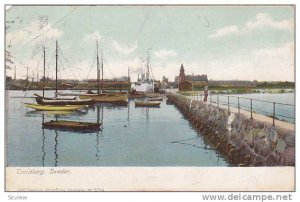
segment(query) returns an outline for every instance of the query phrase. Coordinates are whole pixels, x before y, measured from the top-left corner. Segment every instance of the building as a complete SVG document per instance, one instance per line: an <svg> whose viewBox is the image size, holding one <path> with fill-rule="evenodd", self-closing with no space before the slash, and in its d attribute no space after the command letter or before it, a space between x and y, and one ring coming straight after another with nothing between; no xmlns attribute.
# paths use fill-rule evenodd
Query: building
<svg viewBox="0 0 300 202"><path fill-rule="evenodd" d="M193 88L197 90L202 89L206 86L208 85L208 80L207 75L204 74L200 75L185 75L184 70L183 64L182 66L181 64L180 72L179 76L176 76L175 79L175 83L177 83L178 85L179 90L181 90L184 85L185 90L189 89L192 90ZM180 87L179 85L181 82L182 84ZM184 83L186 84L183 84Z"/></svg>
<svg viewBox="0 0 300 202"><path fill-rule="evenodd" d="M192 83L190 81L186 80L186 77L184 72L184 68L183 64L181 64L179 77L178 78L178 85L179 91L188 91L192 90Z"/></svg>

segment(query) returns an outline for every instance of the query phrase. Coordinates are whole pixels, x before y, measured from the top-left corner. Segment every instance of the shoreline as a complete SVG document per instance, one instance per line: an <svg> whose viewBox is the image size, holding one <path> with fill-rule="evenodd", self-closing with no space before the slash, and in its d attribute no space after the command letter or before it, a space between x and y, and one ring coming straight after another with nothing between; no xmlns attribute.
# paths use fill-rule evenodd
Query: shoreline
<svg viewBox="0 0 300 202"><path fill-rule="evenodd" d="M226 90L209 90L209 94L215 95L220 94L228 95L239 94L278 94L291 93L295 93L295 89L293 88L274 88L270 89L266 88L260 88L258 89L254 89L249 91L245 91L241 92L230 89ZM198 91L194 90L196 91L178 91L177 93L182 95L191 96L199 94L203 94L203 91Z"/></svg>

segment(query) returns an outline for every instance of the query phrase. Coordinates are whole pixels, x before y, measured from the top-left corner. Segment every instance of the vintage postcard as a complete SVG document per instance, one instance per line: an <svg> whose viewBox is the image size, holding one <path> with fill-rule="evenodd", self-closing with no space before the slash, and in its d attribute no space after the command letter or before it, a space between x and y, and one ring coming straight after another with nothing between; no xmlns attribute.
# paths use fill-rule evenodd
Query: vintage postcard
<svg viewBox="0 0 300 202"><path fill-rule="evenodd" d="M295 5L5 5L5 191L184 191L295 191Z"/></svg>

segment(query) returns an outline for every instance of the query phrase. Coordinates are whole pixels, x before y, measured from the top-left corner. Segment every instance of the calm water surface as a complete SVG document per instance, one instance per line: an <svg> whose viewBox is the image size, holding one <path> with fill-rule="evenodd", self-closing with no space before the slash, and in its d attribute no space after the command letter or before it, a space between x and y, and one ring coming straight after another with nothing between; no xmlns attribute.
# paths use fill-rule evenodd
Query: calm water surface
<svg viewBox="0 0 300 202"><path fill-rule="evenodd" d="M224 158L219 155L207 145L203 141L201 135L196 132L189 123L173 105L166 105L165 100L162 103L160 108L134 108L134 100L129 101L129 106L121 107L99 104L94 107L82 112L75 112L71 114L55 115L36 111L25 107L22 103L27 102L33 103L35 99L14 98L10 98L16 96L25 96L25 93L20 91L6 91L6 115L7 166L54 166L229 166ZM59 120L73 120L91 122L96 122L97 118L103 123L102 131L95 133L79 133L42 129L42 123L43 119L47 121L58 119ZM35 91L27 91L26 96L32 96ZM53 92L47 90L46 94L53 95Z"/></svg>

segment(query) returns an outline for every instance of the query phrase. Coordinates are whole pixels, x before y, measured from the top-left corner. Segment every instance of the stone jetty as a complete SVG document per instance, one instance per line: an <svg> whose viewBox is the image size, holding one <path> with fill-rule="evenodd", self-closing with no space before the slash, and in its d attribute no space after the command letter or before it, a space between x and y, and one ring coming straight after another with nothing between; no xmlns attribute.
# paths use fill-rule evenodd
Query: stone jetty
<svg viewBox="0 0 300 202"><path fill-rule="evenodd" d="M167 93L167 102L176 106L182 113L203 136L204 140L226 158L227 158L231 165L236 166L295 166L295 135L294 131L277 126L273 126L272 123L264 122L250 118L242 113L235 113L219 107L175 93Z"/></svg>

